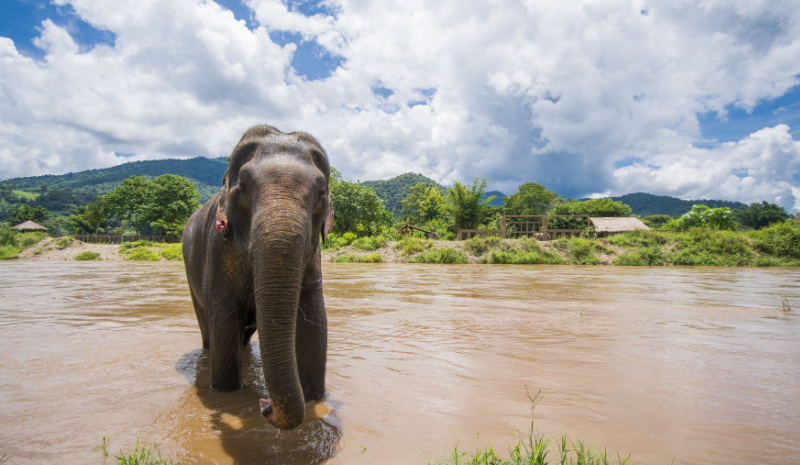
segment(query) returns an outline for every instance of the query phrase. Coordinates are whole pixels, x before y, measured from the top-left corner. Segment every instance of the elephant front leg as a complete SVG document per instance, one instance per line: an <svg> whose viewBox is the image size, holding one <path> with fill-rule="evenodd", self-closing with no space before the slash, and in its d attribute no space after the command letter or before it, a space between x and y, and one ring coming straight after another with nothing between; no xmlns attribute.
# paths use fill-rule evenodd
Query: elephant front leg
<svg viewBox="0 0 800 465"><path fill-rule="evenodd" d="M211 324L209 329L210 343L211 387L223 391L233 391L241 388L242 368L242 356L241 352L243 336L241 325L237 317L235 308L218 306L211 319Z"/></svg>
<svg viewBox="0 0 800 465"><path fill-rule="evenodd" d="M309 401L320 400L325 396L325 372L327 345L327 322L321 282L310 289L304 289L301 294L298 313L295 345L297 360L298 372L305 400Z"/></svg>

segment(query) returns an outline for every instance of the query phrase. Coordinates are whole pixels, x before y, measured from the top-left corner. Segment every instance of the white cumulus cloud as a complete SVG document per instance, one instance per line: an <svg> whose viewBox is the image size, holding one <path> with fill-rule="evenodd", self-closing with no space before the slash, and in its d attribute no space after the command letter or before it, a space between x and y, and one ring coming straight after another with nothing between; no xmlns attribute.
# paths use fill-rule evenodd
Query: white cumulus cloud
<svg viewBox="0 0 800 465"><path fill-rule="evenodd" d="M536 181L563 195L619 194L640 191L690 198L722 198L747 202L769 200L794 210L800 207L797 129L781 124L755 128L736 142L708 141L697 115L709 114L724 121L732 109L749 111L788 92L800 82L800 4L787 0L769 2L728 0L658 2L646 0L612 0L561 2L538 0L385 1L327 0L309 15L297 3L278 0L245 0L252 22L238 21L230 11L211 0L131 1L58 0L86 22L115 36L112 44L83 45L54 21L44 21L34 44L45 52L42 60L23 56L12 41L0 36L0 178L65 172L108 166L125 161L114 153L135 153L133 159L226 155L249 124L266 123L287 131L304 130L314 134L328 150L332 163L350 179L381 179L413 170L445 183L488 175L491 188L513 193L522 182ZM311 80L292 65L309 43L337 60L326 78Z"/></svg>

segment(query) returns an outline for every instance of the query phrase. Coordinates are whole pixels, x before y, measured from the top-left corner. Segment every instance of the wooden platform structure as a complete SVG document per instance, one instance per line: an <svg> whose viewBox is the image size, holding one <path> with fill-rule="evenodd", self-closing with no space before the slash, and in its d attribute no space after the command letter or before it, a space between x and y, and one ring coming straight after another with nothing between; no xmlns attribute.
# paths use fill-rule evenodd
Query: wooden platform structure
<svg viewBox="0 0 800 465"><path fill-rule="evenodd" d="M68 235L76 240L87 243L112 244L119 244L129 242L145 241L170 243L179 242L179 239L174 236L138 235ZM63 236L53 236L56 237L65 237Z"/></svg>
<svg viewBox="0 0 800 465"><path fill-rule="evenodd" d="M457 240L464 240L475 237L498 237L505 238L533 237L539 240L553 240L562 237L570 237L579 236L586 228L593 227L599 235L604 235L636 229L642 229L649 230L649 228L637 218L631 217L590 217L586 215L503 215L501 219L500 229L480 230L476 229L458 230ZM560 224L572 226L572 228L554 227Z"/></svg>

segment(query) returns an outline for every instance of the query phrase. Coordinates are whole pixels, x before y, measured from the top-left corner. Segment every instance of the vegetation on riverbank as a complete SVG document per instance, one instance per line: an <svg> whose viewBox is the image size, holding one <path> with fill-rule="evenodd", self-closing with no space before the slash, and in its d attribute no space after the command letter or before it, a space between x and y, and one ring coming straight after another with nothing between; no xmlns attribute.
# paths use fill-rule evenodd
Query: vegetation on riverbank
<svg viewBox="0 0 800 465"><path fill-rule="evenodd" d="M181 243L160 243L145 241L137 241L135 242L125 243L119 246L119 252L126 260L143 261L155 261L163 259L183 261L183 256Z"/></svg>
<svg viewBox="0 0 800 465"><path fill-rule="evenodd" d="M788 220L762 229L743 232L696 228L681 232L663 231L630 231L598 239L589 233L579 237L540 242L533 238L503 239L497 237L475 238L464 241L440 241L388 233L359 237L352 233L332 234L323 246L323 261L372 263L521 264L651 266L800 266L800 221ZM43 246L36 245L49 238L43 233L19 233L6 228L0 228L0 259L15 259L23 251L32 247L39 247L28 255L35 256L53 250L69 249L74 244L83 244L69 237L51 239ZM138 241L106 247L116 247L123 259L138 261L183 260L181 244ZM79 257L71 254L70 259L100 259L97 255L82 252Z"/></svg>
<svg viewBox="0 0 800 465"><path fill-rule="evenodd" d="M525 264L607 265L640 266L800 266L800 222L791 220L759 230L743 232L697 228L681 232L659 231L631 231L602 238L586 236L541 242L531 238L515 239L503 239L495 237L475 238L464 241L437 241L408 236L392 240L384 235L356 238L354 234L335 235L324 245L323 252L327 261L342 262L359 262Z"/></svg>

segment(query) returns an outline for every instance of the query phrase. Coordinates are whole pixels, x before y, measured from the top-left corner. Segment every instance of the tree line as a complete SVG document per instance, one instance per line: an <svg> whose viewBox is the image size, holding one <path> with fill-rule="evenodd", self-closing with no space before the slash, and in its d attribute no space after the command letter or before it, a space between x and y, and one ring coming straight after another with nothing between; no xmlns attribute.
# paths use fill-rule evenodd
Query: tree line
<svg viewBox="0 0 800 465"><path fill-rule="evenodd" d="M360 237L384 233L408 223L436 233L443 239L453 239L459 229L498 229L502 215L580 215L600 217L632 217L632 208L622 202L607 198L578 201L563 198L540 184L529 182L521 185L517 192L502 199L502 205L491 205L495 197L486 195L488 178L476 178L468 185L455 180L452 188L444 188L433 182L419 182L408 188L400 203L400 210L394 214L387 209L383 199L368 184L345 181L340 172L332 167L330 183L330 195L335 213L334 234L350 233ZM14 226L29 219L49 227L57 233L88 234L158 234L179 236L190 214L200 206L198 191L188 178L166 173L150 181L143 176L131 176L103 195L96 196L93 202L70 209L68 217L51 219L45 206L21 205L11 213L8 222ZM713 208L696 204L691 211L677 218L666 215L651 215L642 219L652 228L673 229L688 229L692 227L706 227L716 229L759 229L788 218L788 213L780 206L765 201L733 210L728 207ZM578 218L552 218L549 224L552 229L579 229L587 227L586 221ZM394 197L399 198L401 193L392 192Z"/></svg>

